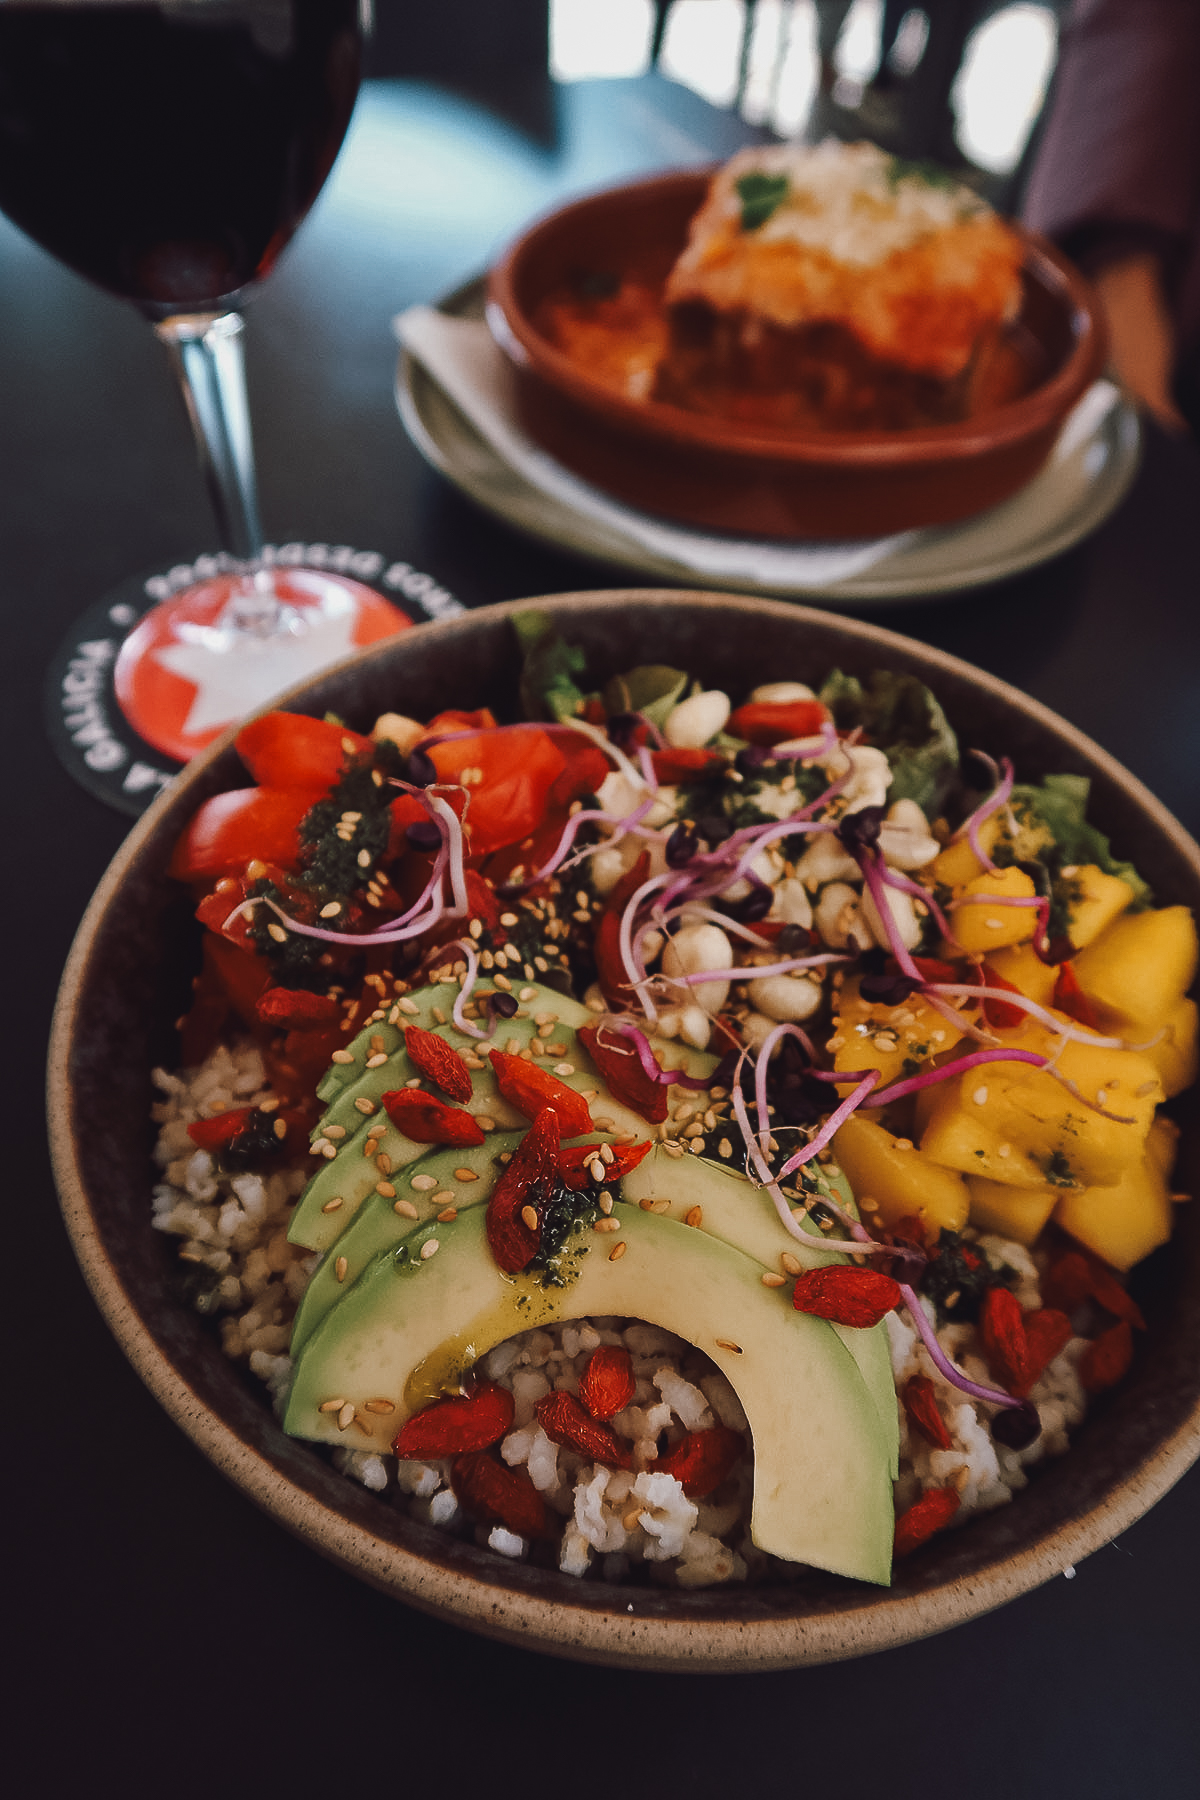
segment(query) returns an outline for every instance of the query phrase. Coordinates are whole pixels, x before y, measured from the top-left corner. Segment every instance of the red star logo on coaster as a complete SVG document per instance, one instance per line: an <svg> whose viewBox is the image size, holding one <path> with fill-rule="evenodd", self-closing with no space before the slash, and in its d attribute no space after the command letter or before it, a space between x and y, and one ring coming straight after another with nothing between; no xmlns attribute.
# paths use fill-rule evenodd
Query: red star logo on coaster
<svg viewBox="0 0 1200 1800"><path fill-rule="evenodd" d="M279 693L368 644L408 629L412 622L379 593L351 579L309 569L271 570L269 592L243 585L251 579L225 575L200 583L152 609L122 643L114 674L115 695L128 721L145 741L176 760L187 761L231 724L260 709ZM244 628L232 618L236 605L268 614L266 629ZM269 622L276 601L279 609L273 627Z"/></svg>

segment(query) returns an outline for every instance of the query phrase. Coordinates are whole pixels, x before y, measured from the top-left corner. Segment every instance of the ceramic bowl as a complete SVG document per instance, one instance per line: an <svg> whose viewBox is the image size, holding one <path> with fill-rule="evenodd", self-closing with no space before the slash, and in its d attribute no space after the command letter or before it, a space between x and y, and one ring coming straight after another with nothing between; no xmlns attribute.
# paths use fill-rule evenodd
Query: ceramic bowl
<svg viewBox="0 0 1200 1800"><path fill-rule="evenodd" d="M1026 232L1022 307L1013 340L1029 363L1036 384L1022 397L966 422L891 432L789 432L750 429L659 402L627 400L550 344L533 321L545 295L580 276L646 266L665 277L705 192L707 171L672 173L589 196L555 212L529 228L503 256L489 277L488 321L514 372L517 412L528 434L568 468L637 509L713 530L785 539L867 537L953 522L1001 502L1030 480L1046 460L1066 415L1100 371L1105 346L1083 279L1050 244Z"/></svg>
<svg viewBox="0 0 1200 1800"><path fill-rule="evenodd" d="M1013 1504L944 1534L898 1566L889 1591L800 1568L784 1585L683 1592L612 1586L528 1568L421 1526L334 1470L321 1450L283 1435L261 1391L222 1356L214 1328L182 1303L171 1244L151 1229L151 1068L176 1056L174 1026L198 960L198 926L165 871L175 838L203 799L247 780L227 737L196 759L135 827L96 893L69 958L54 1026L48 1085L52 1147L64 1212L82 1268L107 1321L141 1377L203 1452L274 1519L351 1572L402 1600L492 1636L580 1659L663 1669L759 1669L838 1659L903 1643L979 1615L1073 1565L1126 1528L1181 1475L1200 1450L1200 1209L1183 1207L1176 1239L1138 1272L1137 1292L1151 1323L1128 1379L1094 1408L1067 1456L1045 1466ZM589 678L598 682L636 662L668 662L740 694L769 672L817 680L834 665L859 674L881 666L911 671L932 685L971 745L1012 756L1023 775L1063 769L1092 777L1095 819L1166 900L1200 906L1200 850L1145 789L1091 741L1025 695L951 657L876 627L777 602L685 593L627 590L538 600L587 654ZM444 706L489 706L510 717L519 663L508 605L421 627L371 649L285 696L287 706L319 716L329 710L364 728L384 709L426 716ZM1200 1178L1198 1132L1185 1124L1184 1185Z"/></svg>

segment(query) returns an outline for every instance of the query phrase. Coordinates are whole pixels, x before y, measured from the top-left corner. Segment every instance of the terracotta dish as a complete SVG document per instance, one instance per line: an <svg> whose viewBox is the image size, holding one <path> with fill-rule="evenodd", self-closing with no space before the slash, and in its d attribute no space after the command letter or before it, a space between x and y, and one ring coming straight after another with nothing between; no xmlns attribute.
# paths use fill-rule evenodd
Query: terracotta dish
<svg viewBox="0 0 1200 1800"><path fill-rule="evenodd" d="M226 737L196 759L136 826L95 894L69 959L54 1025L49 1075L51 1139L63 1210L82 1268L113 1333L148 1386L204 1453L278 1522L349 1571L399 1599L494 1637L581 1659L657 1669L762 1669L844 1658L913 1640L974 1617L1060 1573L1125 1529L1174 1483L1200 1452L1200 1210L1183 1207L1175 1240L1142 1270L1137 1291L1151 1326L1129 1377L1093 1409L1066 1457L1042 1467L1015 1503L944 1534L898 1566L889 1591L801 1568L783 1585L688 1591L606 1585L519 1565L418 1524L336 1472L319 1449L283 1435L260 1388L222 1355L215 1328L183 1303L171 1243L151 1229L151 1067L177 1056L174 1028L200 955L188 899L164 873L176 837L203 799L247 780ZM1013 757L1023 777L1058 769L1092 776L1095 820L1152 883L1160 900L1200 906L1200 850L1153 797L1096 745L1025 695L949 656L875 627L782 603L680 592L625 590L538 600L587 654L590 679L600 681L636 662L670 662L740 694L769 670L816 679L834 666L861 674L879 666L911 671L930 683L970 744ZM364 728L384 709L426 715L442 706L490 706L511 717L519 664L509 604L414 630L367 651L284 697L288 707L320 716L329 710ZM1200 1177L1197 1132L1186 1128L1181 1183Z"/></svg>
<svg viewBox="0 0 1200 1800"><path fill-rule="evenodd" d="M1009 340L1032 385L1021 397L964 422L887 432L798 432L745 427L657 401L627 399L557 349L534 323L542 301L565 284L637 268L665 278L705 192L707 172L688 170L609 190L572 203L534 225L509 249L489 275L488 321L515 372L517 414L529 435L563 464L601 489L642 510L714 530L786 539L864 537L956 521L1007 499L1038 472L1071 408L1100 372L1104 340L1082 278L1047 242L1026 232L1022 308Z"/></svg>

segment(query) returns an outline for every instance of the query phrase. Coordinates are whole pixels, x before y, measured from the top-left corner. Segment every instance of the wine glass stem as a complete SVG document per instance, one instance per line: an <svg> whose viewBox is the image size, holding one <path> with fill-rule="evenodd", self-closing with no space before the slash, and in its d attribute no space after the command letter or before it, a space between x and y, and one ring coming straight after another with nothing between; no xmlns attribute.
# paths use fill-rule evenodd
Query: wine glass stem
<svg viewBox="0 0 1200 1800"><path fill-rule="evenodd" d="M261 557L262 535L258 512L254 461L245 382L242 337L244 322L238 313L176 315L155 323L154 331L166 348L181 385L204 475L225 547L239 562L254 563Z"/></svg>

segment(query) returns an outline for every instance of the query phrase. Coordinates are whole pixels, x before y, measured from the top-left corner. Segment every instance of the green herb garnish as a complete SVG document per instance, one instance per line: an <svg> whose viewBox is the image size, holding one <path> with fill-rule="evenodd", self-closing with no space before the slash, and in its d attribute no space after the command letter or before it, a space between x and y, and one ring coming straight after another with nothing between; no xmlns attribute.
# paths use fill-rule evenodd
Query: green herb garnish
<svg viewBox="0 0 1200 1800"><path fill-rule="evenodd" d="M770 175L759 172L751 172L738 179L736 188L741 204L741 228L745 231L757 230L769 219L786 197L789 187L788 177L784 174Z"/></svg>

